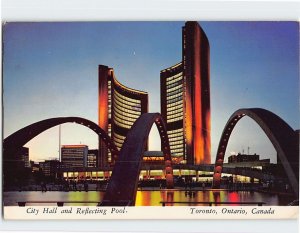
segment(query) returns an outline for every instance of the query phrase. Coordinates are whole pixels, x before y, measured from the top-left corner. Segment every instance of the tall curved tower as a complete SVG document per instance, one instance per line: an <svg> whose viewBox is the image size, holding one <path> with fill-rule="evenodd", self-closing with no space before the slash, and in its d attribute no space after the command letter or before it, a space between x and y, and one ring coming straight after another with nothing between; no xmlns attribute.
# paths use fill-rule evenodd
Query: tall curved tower
<svg viewBox="0 0 300 233"><path fill-rule="evenodd" d="M166 121L172 156L182 158L182 163L193 164L211 164L211 146L210 125L211 121L210 112L210 55L209 42L204 32L197 22L187 22L182 29L182 61L175 65L162 70L160 74L161 90L161 113L165 121Z"/></svg>
<svg viewBox="0 0 300 233"><path fill-rule="evenodd" d="M117 147L120 150L128 132L135 121L141 114L148 112L148 93L130 88L127 87L120 83L115 77L113 69L103 65L99 65L98 70L99 87L98 92L98 123L101 128L106 131L109 136L110 136ZM110 163L113 164L115 160L102 140L99 140L99 153L98 166L100 167L105 166Z"/></svg>

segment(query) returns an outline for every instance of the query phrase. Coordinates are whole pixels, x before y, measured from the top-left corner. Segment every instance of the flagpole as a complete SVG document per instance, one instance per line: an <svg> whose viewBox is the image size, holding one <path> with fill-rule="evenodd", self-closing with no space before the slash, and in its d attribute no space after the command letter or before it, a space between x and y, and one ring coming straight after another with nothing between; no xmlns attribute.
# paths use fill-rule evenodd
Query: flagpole
<svg viewBox="0 0 300 233"><path fill-rule="evenodd" d="M59 162L61 162L61 125L59 125Z"/></svg>

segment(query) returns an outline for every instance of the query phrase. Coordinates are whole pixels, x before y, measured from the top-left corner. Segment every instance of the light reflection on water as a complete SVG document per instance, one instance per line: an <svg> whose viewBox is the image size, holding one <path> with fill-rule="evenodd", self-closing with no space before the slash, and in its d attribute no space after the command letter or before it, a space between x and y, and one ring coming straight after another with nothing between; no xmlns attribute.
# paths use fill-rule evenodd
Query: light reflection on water
<svg viewBox="0 0 300 233"><path fill-rule="evenodd" d="M194 196L186 195L185 191L173 190L175 191L160 190L162 191L137 191L136 200L136 206L161 206L161 201L186 202L265 202L265 205L286 205L292 200L274 195L265 193L244 191L237 192L221 191L196 191ZM64 204L67 205L90 205L94 206L103 199L104 192L91 191L87 192L60 192L56 191L46 192L43 193L38 191L25 191L21 192L4 192L3 195L4 206L8 206L17 205L17 202L23 201L24 202L33 201L37 202L42 201L51 201L55 202L59 201L64 202L80 201L85 202L96 202L94 203L76 203ZM56 203L48 204L35 204L33 203L29 205L56 205Z"/></svg>

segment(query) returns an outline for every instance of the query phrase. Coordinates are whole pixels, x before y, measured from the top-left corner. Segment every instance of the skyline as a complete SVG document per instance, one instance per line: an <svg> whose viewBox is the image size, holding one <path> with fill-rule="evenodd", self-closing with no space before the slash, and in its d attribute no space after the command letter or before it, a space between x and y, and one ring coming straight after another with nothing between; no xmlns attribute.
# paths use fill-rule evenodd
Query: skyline
<svg viewBox="0 0 300 233"><path fill-rule="evenodd" d="M159 75L161 70L181 61L181 28L185 22L118 22L100 23L9 23L4 26L3 92L4 110L4 138L16 131L34 122L52 117L67 116L79 116L97 122L97 68L99 63L114 68L117 79L126 86L149 92L149 112L160 112ZM218 142L224 126L232 113L240 108L260 107L272 111L283 119L294 129L299 129L298 87L299 67L298 22L199 22L210 42L211 85L212 149L212 163L214 163ZM267 158L272 156L273 162L276 153L270 142L259 127L249 118L241 120L234 130L228 146L227 155L232 151L241 152L250 146L250 153L258 153ZM42 134L28 143L31 159L37 158L58 157L58 126ZM77 144L81 142L88 145L90 149L97 148L97 136L84 127L65 123L62 127L62 144ZM158 135L156 129L150 138L149 149L160 150L160 141L152 139ZM79 90L75 95L72 90Z"/></svg>

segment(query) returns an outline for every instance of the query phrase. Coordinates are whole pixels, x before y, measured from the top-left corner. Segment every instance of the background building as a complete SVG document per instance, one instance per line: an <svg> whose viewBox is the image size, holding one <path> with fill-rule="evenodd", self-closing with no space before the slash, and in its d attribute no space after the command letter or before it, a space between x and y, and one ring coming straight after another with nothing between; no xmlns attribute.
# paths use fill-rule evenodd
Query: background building
<svg viewBox="0 0 300 233"><path fill-rule="evenodd" d="M99 92L98 101L99 109L98 107L99 126L108 133L119 150L121 148L127 134L127 133L133 124L140 115L148 112L148 93L141 91L132 89L125 86L118 82L114 75L113 69L99 64ZM114 164L115 158L112 158L111 154L105 144L100 138L99 140L99 153L98 166L101 167L110 163Z"/></svg>
<svg viewBox="0 0 300 233"><path fill-rule="evenodd" d="M197 22L187 22L182 29L182 61L175 65L161 71L160 75L161 89L161 113L166 122L172 156L181 157L186 164L211 164L210 112L210 86L209 55L209 42L204 32Z"/></svg>
<svg viewBox="0 0 300 233"><path fill-rule="evenodd" d="M164 166L165 162L164 157L164 155L162 151L145 151L144 154L143 158L143 162L144 164L155 165L153 164ZM180 158L175 156L173 157L172 158L172 163L176 164L180 164L181 162Z"/></svg>
<svg viewBox="0 0 300 233"><path fill-rule="evenodd" d="M99 150L95 149L91 150L88 150L87 161L87 167L97 167L98 163L98 156Z"/></svg>
<svg viewBox="0 0 300 233"><path fill-rule="evenodd" d="M65 167L72 168L76 168L81 167L79 168L86 167L87 167L87 163L88 147L87 145L63 145L61 148L61 161Z"/></svg>
<svg viewBox="0 0 300 233"><path fill-rule="evenodd" d="M232 163L247 162L259 161L259 155L255 154L252 155L248 154L242 154L238 153L237 155L232 155L228 157L228 163Z"/></svg>
<svg viewBox="0 0 300 233"><path fill-rule="evenodd" d="M40 167L39 163L38 163L34 161L30 160L30 164L31 170L32 173L36 173L40 171Z"/></svg>
<svg viewBox="0 0 300 233"><path fill-rule="evenodd" d="M24 161L24 167L28 168L30 167L29 158L29 148L25 147L22 147L22 153L20 154L20 158L23 163Z"/></svg>
<svg viewBox="0 0 300 233"><path fill-rule="evenodd" d="M60 167L60 163L59 160L45 160L44 162L40 162L39 164L41 169L43 173L46 177L51 177L55 178L57 173L58 172Z"/></svg>

